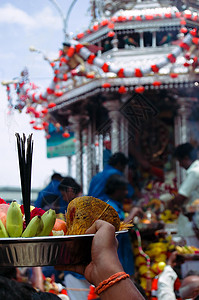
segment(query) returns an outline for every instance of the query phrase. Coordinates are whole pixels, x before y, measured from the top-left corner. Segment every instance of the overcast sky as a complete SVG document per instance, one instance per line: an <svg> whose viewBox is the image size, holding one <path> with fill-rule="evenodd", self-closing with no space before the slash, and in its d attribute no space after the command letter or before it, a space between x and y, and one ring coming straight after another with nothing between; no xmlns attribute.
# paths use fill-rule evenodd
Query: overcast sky
<svg viewBox="0 0 199 300"><path fill-rule="evenodd" d="M47 62L43 60L42 55L37 54L29 51L29 47L33 46L38 49L42 50L51 57L57 57L58 51L62 45L63 39L63 25L62 20L57 10L50 0L0 0L0 82L3 80L9 80L17 77L25 66L28 68L31 81L42 87L47 87L53 76L52 71ZM16 111L12 114L8 114L6 90L1 84L0 87L0 186L20 186L20 181L16 143L15 132L24 133L28 135L33 132L34 147L33 154L32 187L43 187L48 181L53 171L60 172L65 175L67 171L67 160L65 157L46 159L46 140L44 136L44 132L32 130L29 124L30 119L28 115ZM90 20L90 16L88 10L89 4L89 0L78 0L75 5L70 16L68 27L68 31L75 33L80 32L85 29ZM72 0L57 0L65 16Z"/></svg>

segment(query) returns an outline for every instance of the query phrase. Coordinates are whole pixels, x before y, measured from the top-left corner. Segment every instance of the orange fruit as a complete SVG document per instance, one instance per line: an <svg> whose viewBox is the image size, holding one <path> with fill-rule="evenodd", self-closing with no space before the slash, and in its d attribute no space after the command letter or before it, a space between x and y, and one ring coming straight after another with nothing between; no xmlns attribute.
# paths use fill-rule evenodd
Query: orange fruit
<svg viewBox="0 0 199 300"><path fill-rule="evenodd" d="M9 204L0 204L0 218L5 227L6 227L6 221L7 215L7 211L9 207Z"/></svg>
<svg viewBox="0 0 199 300"><path fill-rule="evenodd" d="M52 230L56 231L60 231L63 230L65 236L67 232L66 222L65 221L58 218L57 217L54 225L54 226Z"/></svg>

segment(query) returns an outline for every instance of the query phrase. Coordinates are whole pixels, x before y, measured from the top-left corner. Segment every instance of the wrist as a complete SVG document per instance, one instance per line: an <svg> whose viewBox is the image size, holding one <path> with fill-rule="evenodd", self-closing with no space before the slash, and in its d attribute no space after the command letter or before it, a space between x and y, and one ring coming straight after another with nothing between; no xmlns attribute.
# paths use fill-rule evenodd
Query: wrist
<svg viewBox="0 0 199 300"><path fill-rule="evenodd" d="M124 271L122 266L119 260L110 260L108 261L103 263L99 265L94 267L93 270L93 284L96 286L98 286L100 282L107 279L108 278L112 275L119 272L123 272Z"/></svg>

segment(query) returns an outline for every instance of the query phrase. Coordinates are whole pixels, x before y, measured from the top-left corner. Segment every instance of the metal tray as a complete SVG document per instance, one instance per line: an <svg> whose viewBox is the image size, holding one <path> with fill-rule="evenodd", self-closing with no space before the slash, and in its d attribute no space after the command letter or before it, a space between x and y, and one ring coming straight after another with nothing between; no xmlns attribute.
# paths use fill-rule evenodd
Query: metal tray
<svg viewBox="0 0 199 300"><path fill-rule="evenodd" d="M91 260L91 248L92 240L95 234L83 234L85 235L57 236L38 237L26 238L0 238L0 267L26 267L58 265L88 264ZM128 232L126 231L120 231L115 233L118 234Z"/></svg>

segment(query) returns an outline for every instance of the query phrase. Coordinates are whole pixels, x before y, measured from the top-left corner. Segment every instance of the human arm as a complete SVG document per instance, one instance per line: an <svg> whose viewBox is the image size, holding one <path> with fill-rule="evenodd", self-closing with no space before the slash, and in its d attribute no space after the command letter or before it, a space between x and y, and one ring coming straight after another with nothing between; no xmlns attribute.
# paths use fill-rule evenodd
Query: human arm
<svg viewBox="0 0 199 300"><path fill-rule="evenodd" d="M132 221L133 220L135 216L142 217L143 217L144 213L142 209L139 207L133 207L130 212L128 216L124 219L124 223L128 223Z"/></svg>
<svg viewBox="0 0 199 300"><path fill-rule="evenodd" d="M177 195L168 202L167 207L172 210L175 210L173 209L177 208L181 209L185 202L186 202L187 199L188 198L178 193Z"/></svg>
<svg viewBox="0 0 199 300"><path fill-rule="evenodd" d="M117 254L117 241L115 237L115 230L114 226L102 220L98 220L87 230L87 234L95 233L92 243L91 255L92 259L91 263L86 266L71 266L68 270L77 272L83 274L88 281L93 284L97 287L99 283L107 279L112 275L116 273L124 271ZM144 299L140 293L135 286L130 278L127 278L116 283L110 287L100 294L100 300L108 300L112 299L116 300L127 299L132 300L130 299L142 300Z"/></svg>
<svg viewBox="0 0 199 300"><path fill-rule="evenodd" d="M185 179L179 188L178 193L168 204L168 207L171 208L175 205L179 207L180 208L184 205L193 192L198 190L199 184L199 176L197 172L196 171L192 171L188 173Z"/></svg>
<svg viewBox="0 0 199 300"><path fill-rule="evenodd" d="M33 287L40 290L40 291L44 291L44 286L43 277L42 268L40 267L33 267L32 270L32 274L31 279Z"/></svg>

